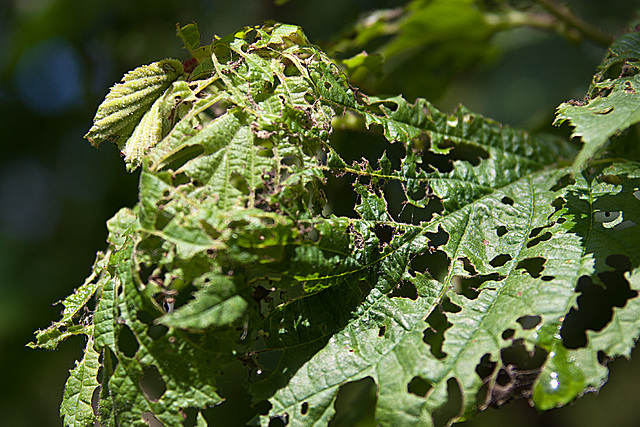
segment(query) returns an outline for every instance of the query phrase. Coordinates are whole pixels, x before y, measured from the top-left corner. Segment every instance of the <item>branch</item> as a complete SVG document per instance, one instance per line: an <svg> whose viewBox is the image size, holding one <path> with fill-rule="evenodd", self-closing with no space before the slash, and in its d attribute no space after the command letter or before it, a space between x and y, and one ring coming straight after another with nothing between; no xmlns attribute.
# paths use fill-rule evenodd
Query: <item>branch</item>
<svg viewBox="0 0 640 427"><path fill-rule="evenodd" d="M584 21L572 13L570 9L567 6L557 3L553 0L534 0L547 9L552 14L565 23L574 28L588 38L601 45L607 47L613 42L614 38L613 36L590 24Z"/></svg>

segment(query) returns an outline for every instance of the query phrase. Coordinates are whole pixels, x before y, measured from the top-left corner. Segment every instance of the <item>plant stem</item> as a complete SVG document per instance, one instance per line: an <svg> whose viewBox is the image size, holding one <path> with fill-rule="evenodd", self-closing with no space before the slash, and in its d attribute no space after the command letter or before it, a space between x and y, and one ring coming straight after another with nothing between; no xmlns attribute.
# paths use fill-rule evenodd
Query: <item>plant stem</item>
<svg viewBox="0 0 640 427"><path fill-rule="evenodd" d="M608 34L584 21L572 13L570 9L567 6L560 4L553 0L533 0L544 7L548 10L548 11L559 19L577 30L588 38L601 45L607 47L613 42L614 38L612 35Z"/></svg>

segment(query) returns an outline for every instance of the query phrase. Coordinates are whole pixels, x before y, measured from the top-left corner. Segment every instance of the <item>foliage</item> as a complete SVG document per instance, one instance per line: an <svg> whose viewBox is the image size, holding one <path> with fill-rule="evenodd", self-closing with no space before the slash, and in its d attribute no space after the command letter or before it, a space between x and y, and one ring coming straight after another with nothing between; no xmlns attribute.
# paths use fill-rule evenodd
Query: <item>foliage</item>
<svg viewBox="0 0 640 427"><path fill-rule="evenodd" d="M559 120L570 119L585 142L582 157L600 156L586 169L571 167L576 150L561 138L528 135L461 108L447 116L422 98L410 104L403 97L368 97L349 84L346 75L322 50L310 44L300 28L280 23L242 29L202 47L194 24L177 29L192 57L181 63L169 58L129 72L100 105L88 137L95 145L106 139L117 143L130 170L140 168L139 203L119 211L108 223L108 250L98 254L91 277L64 302L63 318L37 334L33 347L52 348L69 335L88 335L85 357L70 374L61 410L66 425L86 425L94 421L89 406L95 390L99 389L99 418L101 425L142 425L152 416L167 425L179 425L188 414L201 426L207 421L206 408L222 403L217 378L239 360L250 373L248 385L256 405L266 400L271 404L255 421L267 426L275 417L293 425L324 425L335 416L335 401L343 385L364 381L376 388L375 419L381 425L432 425L469 418L478 410L524 396L542 410L564 405L588 391L599 389L607 379L606 359L629 354L640 331L637 232L640 165L631 159L608 158L598 152L601 127L580 124L579 114L560 109ZM382 134L389 147L378 159L348 162L333 138L334 129L353 126ZM620 43L614 50L635 76L631 52L639 43L628 37L627 51ZM330 213L351 196L357 199L351 216ZM352 185L333 195L327 181L348 177ZM439 411L458 392L461 405L445 418ZM626 76L613 77L608 87L625 87ZM628 118L604 139L636 122ZM97 303L92 313L85 308L94 295ZM618 99L598 96L618 108Z"/></svg>

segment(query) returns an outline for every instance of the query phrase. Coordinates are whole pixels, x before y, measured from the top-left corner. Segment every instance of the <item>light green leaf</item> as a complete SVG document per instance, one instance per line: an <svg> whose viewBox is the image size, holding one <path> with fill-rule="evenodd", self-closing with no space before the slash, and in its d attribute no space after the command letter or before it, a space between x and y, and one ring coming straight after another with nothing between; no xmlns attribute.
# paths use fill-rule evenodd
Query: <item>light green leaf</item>
<svg viewBox="0 0 640 427"><path fill-rule="evenodd" d="M607 94L593 98L581 105L574 103L564 103L558 107L555 124L560 124L568 120L574 128L572 136L581 138L585 144L574 162L574 170L578 171L614 136L634 125L640 121L640 74L632 77L605 81L596 85L595 88Z"/></svg>
<svg viewBox="0 0 640 427"><path fill-rule="evenodd" d="M64 398L61 405L60 414L63 420L65 426L82 427L93 425L96 418L93 411L92 404L92 398L95 390L99 385L97 379L98 371L100 367L99 354L93 349L93 340L90 338L87 343L84 356L80 362L76 362L75 368L70 371L70 375L65 385Z"/></svg>
<svg viewBox="0 0 640 427"><path fill-rule="evenodd" d="M115 143L120 149L124 146L124 142L129 139L142 118L156 101L171 84L175 80L181 76L183 72L182 64L178 61L173 59L166 59L137 68L125 74L121 82L111 88L105 99L99 107L95 117L93 126L85 136L95 147L105 140Z"/></svg>
<svg viewBox="0 0 640 427"><path fill-rule="evenodd" d="M554 124L558 125L567 122L574 127L572 136L581 138L584 145L574 162L574 171L578 171L604 147L611 138L619 134L640 121L640 64L637 53L640 48L640 36L637 32L624 35L617 39L611 47L607 56L599 67L587 96L584 101L572 101L561 104L558 108ZM611 77L612 69L625 71L612 71L620 74Z"/></svg>

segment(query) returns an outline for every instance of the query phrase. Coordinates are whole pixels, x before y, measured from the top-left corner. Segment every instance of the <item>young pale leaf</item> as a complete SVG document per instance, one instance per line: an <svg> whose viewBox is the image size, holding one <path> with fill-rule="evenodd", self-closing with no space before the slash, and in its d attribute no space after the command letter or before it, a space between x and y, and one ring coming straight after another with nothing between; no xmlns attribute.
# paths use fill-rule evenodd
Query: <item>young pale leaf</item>
<svg viewBox="0 0 640 427"><path fill-rule="evenodd" d="M121 82L112 87L104 100L99 107L94 119L94 124L85 136L95 147L104 141L114 142L121 150L125 141L131 136L141 119L154 103L172 83L183 74L183 67L180 61L173 59L166 59L137 68L125 74Z"/></svg>

